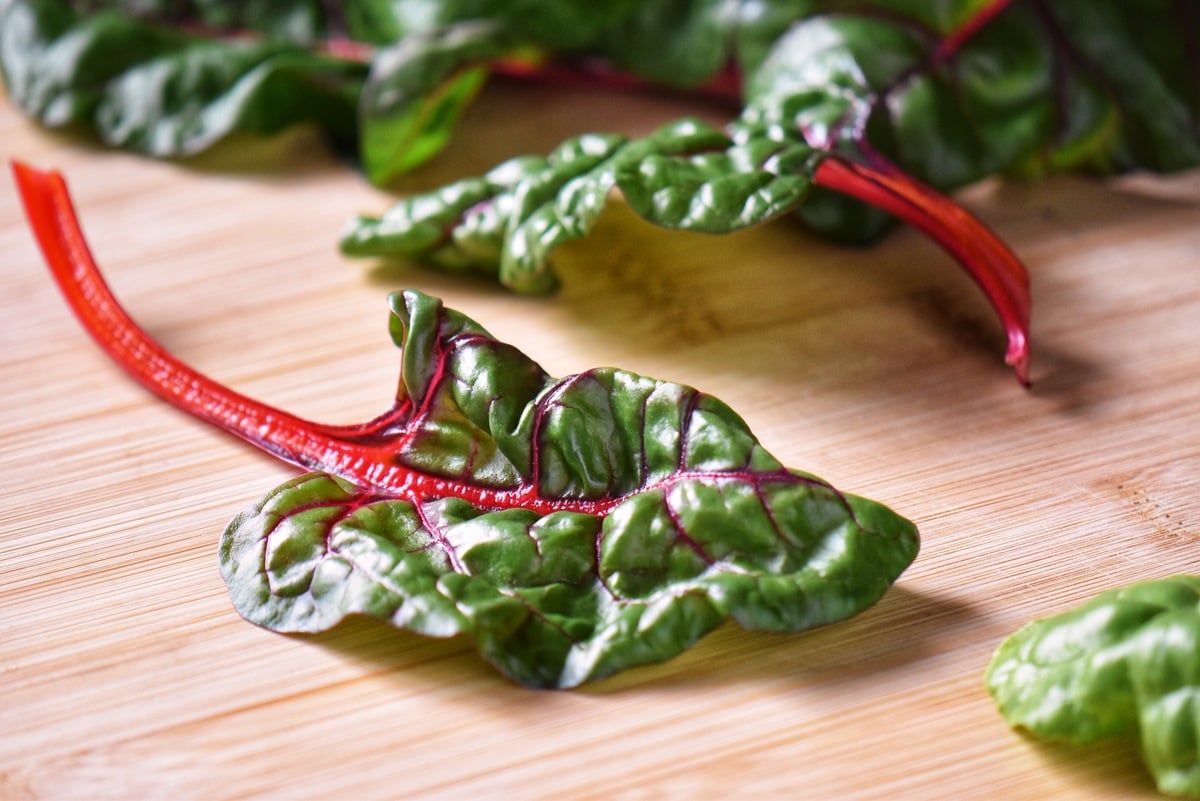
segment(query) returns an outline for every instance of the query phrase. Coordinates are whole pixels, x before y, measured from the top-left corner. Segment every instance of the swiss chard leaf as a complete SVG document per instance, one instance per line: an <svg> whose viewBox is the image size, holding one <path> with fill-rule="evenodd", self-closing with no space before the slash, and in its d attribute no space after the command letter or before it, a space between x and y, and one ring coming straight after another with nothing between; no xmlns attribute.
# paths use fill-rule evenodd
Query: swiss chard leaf
<svg viewBox="0 0 1200 801"><path fill-rule="evenodd" d="M374 183L383 184L424 161L443 148L450 135L455 122L487 79L487 61L512 53L516 48L504 28L489 22L464 22L444 28L412 33L380 51L373 59L370 76L365 85L360 111L363 122L360 133L360 153L364 171Z"/></svg>
<svg viewBox="0 0 1200 801"><path fill-rule="evenodd" d="M198 153L235 131L269 135L302 122L320 123L336 140L350 143L356 134L355 111L367 67L312 52L306 47L277 38L224 41L199 37L113 12L82 16L65 3L4 2L0 4L0 64L11 99L28 114L49 127L85 127L95 131L106 143L158 156L179 156Z"/></svg>
<svg viewBox="0 0 1200 801"><path fill-rule="evenodd" d="M915 3L879 3L888 14L817 14L798 23L780 38L747 84L747 101L783 125L800 128L810 143L869 161L882 154L919 180L941 189L958 187L997 172L1034 172L1082 166L1107 172L1137 168L1175 170L1200 163L1200 76L1195 65L1200 16L1189 4L1159 0L1136 6L1116 1L980 2L963 1L936 5L940 13L921 19Z"/></svg>
<svg viewBox="0 0 1200 801"><path fill-rule="evenodd" d="M614 172L613 183L642 217L662 226L709 232L733 230L794 210L812 227L839 238L861 240L876 236L895 214L931 234L965 265L998 310L1009 336L1008 359L1024 378L1029 317L1028 280L1012 253L967 214L928 189L953 189L995 173L1036 174L1065 167L1112 171L1136 168L1176 169L1200 163L1200 75L1196 70L1200 15L1188 5L1161 0L1148 10L1115 1L1022 2L958 0L930 6L905 2L868 2L832 12L801 1L759 15L748 11L725 18L740 34L737 53L744 71L745 109L727 128L723 156L663 152L649 145ZM523 218L491 213L523 185L521 178L500 184L467 180L447 189L403 200L390 213L353 220L343 243L344 252L363 255L398 255L456 267L464 261L454 240L484 231L487 247L471 250L471 264L498 267L499 280L518 290L542 290L553 284L542 276L551 247L586 230L595 216L594 203L578 214L559 197L545 197L542 208L568 236L550 236L536 249L525 248ZM715 19L708 3L692 8L698 32ZM542 161L527 159L508 164L509 170L542 172ZM624 153L636 153L635 142L619 139ZM408 231L431 233L434 219L440 233L421 239ZM648 23L666 4L642 12ZM780 13L793 13L791 27L781 25ZM514 249L527 261L513 271ZM476 201L453 206L469 193Z"/></svg>
<svg viewBox="0 0 1200 801"><path fill-rule="evenodd" d="M916 556L919 539L914 525L878 503L840 492L814 476L785 468L758 443L744 422L727 405L694 389L607 367L553 380L531 359L436 299L413 291L391 295L390 332L403 354L396 400L386 412L362 425L332 426L309 422L233 392L182 363L158 345L128 317L105 284L87 248L61 177L16 164L17 182L36 234L67 301L99 345L135 378L167 401L287 461L315 471L288 482L230 524L221 542L221 567L238 611L258 624L280 631L319 631L357 613L431 636L469 635L484 656L512 679L533 686L570 687L629 667L672 657L729 617L751 630L796 631L844 619L875 603Z"/></svg>
<svg viewBox="0 0 1200 801"><path fill-rule="evenodd" d="M1029 624L1008 638L998 649L987 671L987 685L1007 722L1042 736L1084 744L1106 737L1122 736L1139 740L1145 762L1163 792L1200 798L1200 742L1196 735L1200 709L1200 576L1175 576L1108 591L1067 612Z"/></svg>
<svg viewBox="0 0 1200 801"><path fill-rule="evenodd" d="M403 198L379 218L361 217L350 224L341 249L349 255L404 255L452 268L498 269L501 282L519 291L544 291L555 285L547 256L556 246L587 234L615 186L620 188L637 211L666 227L722 233L775 217L802 199L810 184L802 169L792 164L815 161L813 150L798 142L784 148L761 137L743 136L739 142L699 121L681 119L640 140L617 136L584 135L566 142L546 158L528 157L505 162L483 178L465 180L433 192ZM781 175L780 163L790 170Z"/></svg>
<svg viewBox="0 0 1200 801"><path fill-rule="evenodd" d="M1004 322L1009 344L1006 359L1024 383L1028 378L1029 277L1013 253L971 214L885 163L875 167L845 161L823 149L811 147L798 129L782 124L781 119L795 119L810 107L801 99L772 106L751 106L725 133L690 119L671 124L642 139L589 135L570 140L547 158L527 157L509 161L482 178L468 179L399 201L381 216L352 219L342 239L342 251L350 255L407 256L454 269L498 270L500 281L519 291L545 291L555 286L548 253L563 242L586 235L614 187L621 190L630 206L648 220L667 228L722 234L762 222L794 209L815 185L825 185L905 218L944 246L978 282Z"/></svg>

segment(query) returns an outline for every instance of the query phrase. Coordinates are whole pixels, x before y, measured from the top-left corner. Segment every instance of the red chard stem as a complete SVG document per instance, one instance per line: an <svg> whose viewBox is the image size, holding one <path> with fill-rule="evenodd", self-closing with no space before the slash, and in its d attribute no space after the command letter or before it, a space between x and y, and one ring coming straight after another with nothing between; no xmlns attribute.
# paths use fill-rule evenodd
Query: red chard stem
<svg viewBox="0 0 1200 801"><path fill-rule="evenodd" d="M967 40L977 33L1011 4L1011 0L992 0L978 10L962 24L941 40L934 55L936 61L942 61L953 57Z"/></svg>
<svg viewBox="0 0 1200 801"><path fill-rule="evenodd" d="M982 290L1001 319L1008 341L1006 360L1022 384L1029 387L1029 340L1031 301L1029 276L1023 264L1003 241L977 218L952 200L904 173L879 157L873 167L830 154L821 162L814 176L815 183L873 205L911 224L931 237L962 265Z"/></svg>

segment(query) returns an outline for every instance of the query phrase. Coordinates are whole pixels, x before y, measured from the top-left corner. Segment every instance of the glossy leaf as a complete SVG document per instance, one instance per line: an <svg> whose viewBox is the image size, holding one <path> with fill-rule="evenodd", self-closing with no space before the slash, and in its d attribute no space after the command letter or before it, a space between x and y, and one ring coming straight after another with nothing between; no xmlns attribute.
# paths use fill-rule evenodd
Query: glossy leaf
<svg viewBox="0 0 1200 801"><path fill-rule="evenodd" d="M607 368L552 381L529 359L426 296L411 292L393 297L394 324L405 352L400 402L406 411L394 418L385 437L390 459L400 467L497 493L472 502L454 494L367 490L320 472L287 483L233 522L222 540L222 567L238 610L251 621L281 631L323 631L349 614L364 614L430 636L471 635L483 656L516 680L529 685L566 687L675 655L728 617L753 630L796 631L846 618L875 602L915 555L918 541L911 525L879 505L840 493L810 476L788 471L765 452L729 407L693 389ZM503 493L530 498L522 505L497 502Z"/></svg>
<svg viewBox="0 0 1200 801"><path fill-rule="evenodd" d="M1194 67L1196 34L1200 32L1200 15L1188 5L1162 0L1136 5L1116 1L1060 0L1051 3L963 2L936 4L941 13L920 19L917 3L881 3L889 14L816 14L793 27L777 41L764 62L747 83L747 103L778 124L803 130L809 143L870 161L878 152L921 181L941 189L964 185L996 172L1038 173L1077 166L1108 171L1136 168L1176 169L1200 163L1200 77Z"/></svg>
<svg viewBox="0 0 1200 801"><path fill-rule="evenodd" d="M356 218L342 242L343 252L353 255L406 255L454 268L498 269L504 284L520 291L545 291L554 285L548 259L551 250L566 241L586 235L614 188L618 186L636 209L650 220L668 227L722 233L776 216L801 198L809 185L802 173L780 175L756 164L758 155L769 157L771 164L812 158L812 150L799 144L784 152L773 143L754 139L737 144L725 134L697 121L682 119L642 139L589 135L570 140L546 158L528 157L507 162L482 178L465 180L430 193L411 196L398 202L380 218Z"/></svg>
<svg viewBox="0 0 1200 801"><path fill-rule="evenodd" d="M274 38L262 40L211 40L114 13L81 16L62 2L27 3L10 0L0 3L0 63L11 100L27 113L49 127L84 127L95 131L106 143L158 156L175 157L201 152L234 132L273 134L300 123L319 123L338 141L352 141L356 133L355 112L366 70L364 65L324 56L301 45Z"/></svg>
<svg viewBox="0 0 1200 801"><path fill-rule="evenodd" d="M237 610L255 623L280 631L319 631L357 613L429 636L469 635L485 657L513 679L534 686L566 687L677 654L727 618L753 630L796 631L844 619L875 603L917 554L915 526L880 504L840 492L812 475L786 469L759 444L746 425L727 405L695 389L607 367L553 380L531 359L434 298L412 291L391 295L390 330L403 355L395 402L383 414L361 425L331 426L307 421L234 392L177 360L136 325L112 295L91 258L61 177L17 164L14 171L32 226L66 299L96 342L137 380L166 401L289 462L314 471L288 482L232 522L221 541L221 566Z"/></svg>
<svg viewBox="0 0 1200 801"><path fill-rule="evenodd" d="M373 59L370 77L365 86L360 113L369 123L362 126L360 138L361 158L365 172L374 183L383 184L426 160L445 146L455 122L486 80L488 61L510 53L514 47L502 27L485 22L465 22L445 28L410 34L379 52Z"/></svg>
<svg viewBox="0 0 1200 801"><path fill-rule="evenodd" d="M1163 792L1200 798L1200 739L1196 738L1200 719L1200 576L1177 576L1109 590L1073 609L1022 628L999 647L987 671L987 685L1006 720L1037 735L1084 744L1106 737L1125 737L1139 741L1146 764Z"/></svg>
<svg viewBox="0 0 1200 801"><path fill-rule="evenodd" d="M766 221L798 207L814 185L824 185L906 219L947 249L979 284L1003 320L1008 340L1006 359L1022 382L1028 382L1029 279L1012 251L974 217L942 195L914 181L883 161L878 168L848 162L807 144L801 132L780 123L784 115L795 117L802 110L784 105L774 110L751 106L726 134L691 119L671 124L642 139L589 135L568 141L548 158L515 158L481 179L470 179L401 200L378 218L362 216L352 220L342 240L342 252L358 256L407 256L455 269L498 270L501 282L520 291L545 291L555 286L548 255L559 243L586 235L614 187L620 189L630 206L648 221L669 228L721 234Z"/></svg>
<svg viewBox="0 0 1200 801"><path fill-rule="evenodd" d="M894 213L929 233L959 259L989 297L1003 321L1009 341L1007 359L1025 381L1028 353L1028 278L1012 253L980 224L929 189L952 189L996 173L1038 174L1064 168L1116 171L1135 168L1176 169L1200 163L1200 79L1195 69L1200 13L1185 3L1154 2L1152 10L1112 1L1043 3L963 0L929 5L899 2L862 3L829 13L812 3L752 4L722 19L734 28L746 88L743 113L725 132L742 157L648 153L641 165L622 169L615 181L635 210L654 224L699 231L734 230L794 209L809 226L841 239L867 240L881 233ZM358 217L343 242L346 253L405 256L458 267L462 260L444 247L479 221L464 217L488 212L488 202L469 203L456 211L437 191L406 200L380 218ZM520 225L500 219L489 228L488 247L472 252L472 265L498 263L500 280L515 288L541 290L551 281L517 281L506 265ZM429 230L415 206L437 219L442 234L419 244L405 228ZM594 212L575 218L557 204L557 228L585 230ZM507 191L520 181L488 188L467 179L450 190L451 195L470 185L482 199ZM695 3L689 21L721 18L708 3ZM653 28L653 16L671 3L644 9L640 21ZM563 238L551 237L530 256L544 257ZM524 265L521 276L548 270ZM735 187L724 199L714 188ZM537 160L514 161L540 170ZM790 28L780 17L792 12Z"/></svg>

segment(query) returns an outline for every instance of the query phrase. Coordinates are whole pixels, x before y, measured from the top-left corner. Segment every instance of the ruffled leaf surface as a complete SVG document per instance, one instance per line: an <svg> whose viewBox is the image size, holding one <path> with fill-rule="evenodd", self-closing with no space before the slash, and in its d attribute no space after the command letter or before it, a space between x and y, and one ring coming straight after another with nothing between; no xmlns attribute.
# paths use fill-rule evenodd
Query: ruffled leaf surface
<svg viewBox="0 0 1200 801"><path fill-rule="evenodd" d="M364 65L324 55L285 37L310 34L293 16L267 16L263 24L271 24L271 37L220 39L199 36L114 11L94 14L78 14L68 2L0 2L0 68L11 100L27 114L51 128L81 128L95 132L105 143L160 157L177 157L198 153L234 133L273 134L301 123L319 124L338 143L352 144L356 134L356 108L367 70Z"/></svg>
<svg viewBox="0 0 1200 801"><path fill-rule="evenodd" d="M1111 0L995 3L960 0L931 6L901 2L863 2L848 10L824 11L809 2L716 17L709 4L695 3L688 18L702 31L723 20L745 76L745 109L725 132L728 142L713 148L744 147L741 157L705 160L701 180L692 152L665 154L650 144L642 155L656 175L682 177L682 192L699 182L706 186L787 183L787 191L773 193L768 214L744 213L743 204L714 202L707 214L680 215L676 204L648 202L632 168L617 183L645 219L664 226L700 231L734 230L795 209L810 226L842 239L869 240L888 225L888 215L823 189L808 192L817 158L790 155L790 148L826 151L869 164L884 159L924 183L944 191L999 173L1034 175L1067 168L1111 173L1139 168L1168 171L1200 164L1200 74L1196 71L1200 10L1168 0L1151 1L1149 8ZM358 217L345 239L347 252L415 258L446 266L458 265L442 248L445 237L428 250L415 246L404 227L423 228L428 217L405 210L418 205L438 220L449 238L478 224L462 217L479 212L479 205L443 206L437 191L401 201L401 207L378 218ZM517 289L543 289L547 284L512 281L505 266L512 240L523 236L519 223L495 223L502 240L474 261L498 266L501 280ZM477 202L517 189L520 178L486 190L468 180L445 190L457 197L465 185L477 186ZM593 207L574 220L570 208L551 201L564 229L587 227ZM527 173L544 170L544 159L515 160ZM639 20L653 29L657 4L642 11ZM988 16L968 37L963 32L980 13ZM637 143L617 137L627 152Z"/></svg>
<svg viewBox="0 0 1200 801"><path fill-rule="evenodd" d="M498 270L501 282L522 292L546 291L555 285L549 266L549 252L564 242L584 236L590 230L613 189L619 187L632 206L646 218L668 228L723 233L770 219L796 205L811 183L808 176L819 155L799 141L783 147L742 125L736 139L697 120L680 120L638 140L616 135L586 135L567 141L547 157L525 157L506 162L487 175L402 199L379 218L361 217L352 222L342 240L342 251L351 255L405 255L453 269Z"/></svg>
<svg viewBox="0 0 1200 801"><path fill-rule="evenodd" d="M376 423L343 435L388 454L375 471L373 490L319 471L289 481L232 522L222 538L221 564L235 604L247 619L278 631L310 632L328 629L350 614L367 615L430 637L470 636L483 656L512 679L534 687L570 687L630 667L673 657L728 618L751 630L796 631L844 619L875 603L917 554L918 538L914 525L877 503L842 493L811 475L786 469L763 449L740 418L723 403L694 389L608 368L554 380L529 358L431 297L409 292L393 296L393 333L404 354L396 407Z"/></svg>

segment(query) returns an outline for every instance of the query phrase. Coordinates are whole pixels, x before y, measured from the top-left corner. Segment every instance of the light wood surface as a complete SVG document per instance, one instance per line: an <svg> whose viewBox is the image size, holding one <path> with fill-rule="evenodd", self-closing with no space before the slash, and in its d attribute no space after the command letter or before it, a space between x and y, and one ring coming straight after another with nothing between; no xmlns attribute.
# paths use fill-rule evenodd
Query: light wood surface
<svg viewBox="0 0 1200 801"><path fill-rule="evenodd" d="M1035 294L1033 391L1023 391L1002 364L1001 330L974 287L936 247L907 229L864 251L818 241L785 220L726 238L662 233L615 203L592 236L558 254L562 291L549 298L516 297L485 281L339 258L335 238L351 212L380 210L391 196L373 189L305 132L266 144L245 141L187 165L152 162L35 129L0 99L0 155L65 172L101 265L134 316L179 357L240 390L311 418L348 423L382 410L393 389L399 362L386 333L385 293L408 285L441 296L560 375L607 363L700 387L733 405L782 461L889 504L921 526L921 556L880 605L850 622L800 635L772 636L723 627L681 658L569 692L528 691L506 682L460 641L435 641L359 621L322 636L281 637L243 622L231 607L215 561L218 537L228 520L294 471L158 402L105 359L59 300L10 187L0 192L0 799L488 798L1121 799L1155 796L1131 748L1045 746L1009 731L981 686L992 649L1015 628L1121 583L1200 569L1200 174L1099 183L1078 178L972 188L963 200L1009 241L1031 269ZM398 189L430 187L589 128L641 132L692 109L669 101L496 86L472 112L450 151Z"/></svg>

